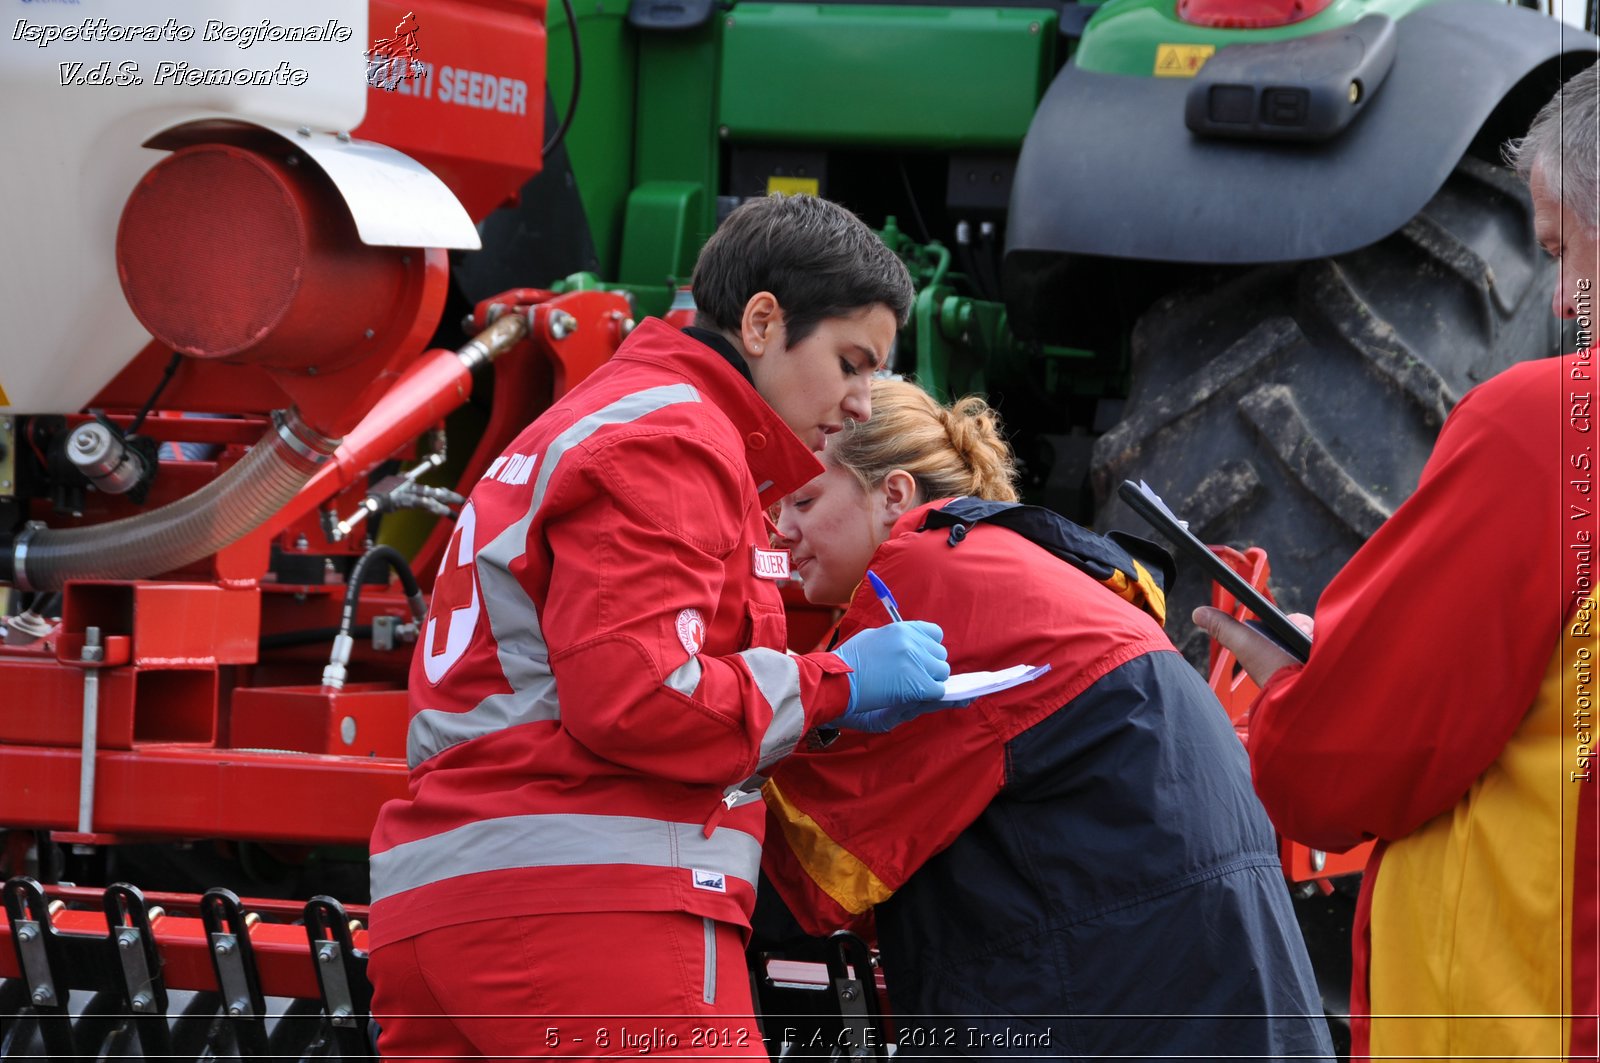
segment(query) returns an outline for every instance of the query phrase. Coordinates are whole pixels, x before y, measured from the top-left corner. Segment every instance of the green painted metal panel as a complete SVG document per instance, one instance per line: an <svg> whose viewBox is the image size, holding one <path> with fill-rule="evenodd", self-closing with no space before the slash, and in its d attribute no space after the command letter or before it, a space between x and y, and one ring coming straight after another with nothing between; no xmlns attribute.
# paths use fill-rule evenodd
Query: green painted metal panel
<svg viewBox="0 0 1600 1063"><path fill-rule="evenodd" d="M719 123L722 135L735 141L936 148L1007 148L1020 144L1053 68L1058 19L1053 11L1033 9L743 3L724 16Z"/></svg>
<svg viewBox="0 0 1600 1063"><path fill-rule="evenodd" d="M640 34L637 121L634 131L634 183L641 187L660 182L696 185L700 193L685 203L684 236L692 247L686 264L679 243L672 242L651 246L648 241L672 231L657 226L650 231L655 235L636 237L630 229L623 241L627 251L622 277L635 283L660 284L668 274L686 283L698 249L715 229L720 152L714 117L718 88L715 76L720 20L714 19L707 26L687 32ZM630 196L630 227L635 204Z"/></svg>
<svg viewBox="0 0 1600 1063"><path fill-rule="evenodd" d="M703 186L696 182L655 181L639 185L628 197L619 282L626 284L665 285L687 280L704 239L699 232Z"/></svg>
<svg viewBox="0 0 1600 1063"><path fill-rule="evenodd" d="M1256 43L1300 37L1352 23L1368 13L1384 13L1397 20L1424 5L1430 0L1336 0L1315 16L1290 25L1263 29L1215 29L1192 25L1177 18L1174 0L1107 0L1089 23L1074 56L1074 62L1083 69L1106 73L1155 76L1161 45L1211 46L1217 49L1232 43ZM1497 3L1501 0L1482 0L1486 3Z"/></svg>
<svg viewBox="0 0 1600 1063"><path fill-rule="evenodd" d="M583 77L578 108L566 142L604 275L660 286L670 277L686 280L699 247L714 229L719 150L714 111L717 88L714 77L719 21L687 33L641 33L626 25L627 0L574 0L583 54ZM558 119L566 106L572 82L571 48L562 5L549 5L549 79ZM694 194L659 196L661 187L693 184ZM630 226L635 219L643 227L636 233Z"/></svg>
<svg viewBox="0 0 1600 1063"><path fill-rule="evenodd" d="M578 107L565 142L603 273L614 276L618 267L625 202L632 185L632 131L635 121L637 44L626 24L627 0L573 0L582 51L583 76ZM558 122L566 110L573 80L571 43L563 5L555 2L548 7L548 80Z"/></svg>

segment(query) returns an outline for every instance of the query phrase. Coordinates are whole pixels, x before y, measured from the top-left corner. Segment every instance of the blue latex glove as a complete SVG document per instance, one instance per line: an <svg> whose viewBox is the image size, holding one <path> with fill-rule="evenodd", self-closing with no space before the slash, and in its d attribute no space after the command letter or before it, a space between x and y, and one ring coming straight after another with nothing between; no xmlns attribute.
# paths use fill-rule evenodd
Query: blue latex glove
<svg viewBox="0 0 1600 1063"><path fill-rule="evenodd" d="M950 670L940 628L926 621L903 621L860 632L833 651L850 667L851 697L846 713L834 721L832 726L880 734L926 712L955 706L940 701Z"/></svg>

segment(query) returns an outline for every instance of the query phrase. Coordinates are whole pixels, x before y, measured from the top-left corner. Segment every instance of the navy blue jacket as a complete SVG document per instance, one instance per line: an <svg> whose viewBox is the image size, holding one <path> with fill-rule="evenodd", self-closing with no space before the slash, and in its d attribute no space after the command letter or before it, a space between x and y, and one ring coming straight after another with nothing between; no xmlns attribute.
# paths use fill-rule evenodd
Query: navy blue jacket
<svg viewBox="0 0 1600 1063"><path fill-rule="evenodd" d="M1108 588L1104 573L1066 562L1015 532L983 522L958 535L926 525L926 509L907 515L871 565L896 592L904 616L940 623L955 672L1049 662L1052 672L1034 683L982 699L967 709L931 714L882 736L844 735L830 748L784 761L769 784L768 875L809 930L873 911L902 1055L1200 1058L1332 1058L1333 1052L1316 985L1280 868L1275 834L1251 788L1246 752L1213 694L1146 613ZM857 596L841 627L841 637L881 622L881 606L869 591ZM1153 579L1141 566L1130 578Z"/></svg>

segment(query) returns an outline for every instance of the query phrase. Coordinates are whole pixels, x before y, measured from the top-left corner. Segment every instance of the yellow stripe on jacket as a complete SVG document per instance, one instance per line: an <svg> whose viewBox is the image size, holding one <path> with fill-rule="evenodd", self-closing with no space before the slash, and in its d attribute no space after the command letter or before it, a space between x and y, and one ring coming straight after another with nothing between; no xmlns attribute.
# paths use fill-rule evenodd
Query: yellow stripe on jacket
<svg viewBox="0 0 1600 1063"><path fill-rule="evenodd" d="M784 795L775 781L769 780L763 787L763 794L769 810L780 824L786 841L805 872L827 896L849 913L859 915L890 897L894 892L858 858L829 836L817 821L797 807Z"/></svg>

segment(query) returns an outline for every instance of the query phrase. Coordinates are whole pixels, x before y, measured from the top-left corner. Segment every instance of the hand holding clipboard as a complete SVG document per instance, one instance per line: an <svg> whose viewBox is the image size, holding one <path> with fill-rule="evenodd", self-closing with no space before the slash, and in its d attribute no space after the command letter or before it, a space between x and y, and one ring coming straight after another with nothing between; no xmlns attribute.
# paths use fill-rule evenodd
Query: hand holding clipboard
<svg viewBox="0 0 1600 1063"><path fill-rule="evenodd" d="M1196 562L1216 581L1259 618L1262 631L1301 662L1309 659L1311 638L1232 568L1188 530L1186 523L1178 519L1155 492L1142 482L1124 481L1119 490L1119 495L1133 511L1157 529L1185 555Z"/></svg>

